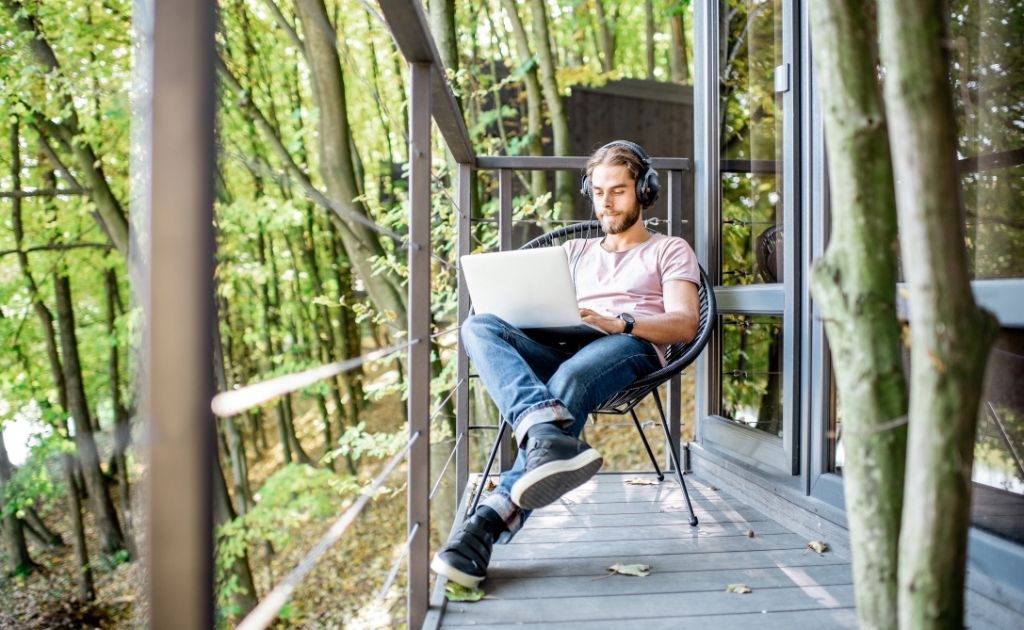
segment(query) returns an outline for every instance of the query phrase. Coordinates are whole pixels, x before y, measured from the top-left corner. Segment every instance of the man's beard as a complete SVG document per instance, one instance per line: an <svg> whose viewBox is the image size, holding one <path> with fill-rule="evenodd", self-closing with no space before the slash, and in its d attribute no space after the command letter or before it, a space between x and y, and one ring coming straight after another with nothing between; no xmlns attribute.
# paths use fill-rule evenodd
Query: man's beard
<svg viewBox="0 0 1024 630"><path fill-rule="evenodd" d="M614 235L624 232L633 226L638 220L640 216L640 209L637 205L633 210L629 212L610 219L604 218L601 223L606 234Z"/></svg>

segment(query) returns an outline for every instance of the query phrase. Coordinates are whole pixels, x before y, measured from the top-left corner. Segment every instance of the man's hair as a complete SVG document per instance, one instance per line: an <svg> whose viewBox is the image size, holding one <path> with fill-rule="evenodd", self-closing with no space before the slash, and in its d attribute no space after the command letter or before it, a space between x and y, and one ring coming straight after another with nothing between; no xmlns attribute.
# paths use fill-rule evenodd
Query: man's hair
<svg viewBox="0 0 1024 630"><path fill-rule="evenodd" d="M633 181L637 181L646 168L638 155L633 150L622 144L613 143L601 147L591 155L586 165L585 175L590 179L596 166L605 165L613 166L626 165Z"/></svg>

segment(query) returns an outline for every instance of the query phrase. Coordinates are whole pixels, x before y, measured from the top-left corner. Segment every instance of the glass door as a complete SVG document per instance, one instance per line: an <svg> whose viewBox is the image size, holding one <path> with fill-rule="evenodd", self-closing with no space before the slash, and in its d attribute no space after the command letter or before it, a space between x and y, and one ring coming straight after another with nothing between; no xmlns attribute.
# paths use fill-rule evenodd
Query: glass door
<svg viewBox="0 0 1024 630"><path fill-rule="evenodd" d="M796 91L791 0L723 0L708 8L708 20L716 25L707 34L707 50L719 53L705 65L706 76L718 78L705 82L705 136L714 135L705 147L705 179L707 263L715 281L720 315L715 340L708 353L706 395L700 435L706 445L747 461L791 474L799 473L795 397L797 281L793 262L799 242L796 214Z"/></svg>

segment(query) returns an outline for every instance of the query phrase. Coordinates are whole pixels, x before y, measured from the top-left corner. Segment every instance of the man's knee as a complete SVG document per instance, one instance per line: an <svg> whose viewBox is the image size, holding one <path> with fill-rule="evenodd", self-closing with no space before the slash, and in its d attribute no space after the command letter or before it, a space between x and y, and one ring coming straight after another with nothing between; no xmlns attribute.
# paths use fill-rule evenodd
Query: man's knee
<svg viewBox="0 0 1024 630"><path fill-rule="evenodd" d="M507 325L504 321L492 314L475 314L468 317L463 323L461 327L461 334L465 342L470 344L476 339L499 336Z"/></svg>

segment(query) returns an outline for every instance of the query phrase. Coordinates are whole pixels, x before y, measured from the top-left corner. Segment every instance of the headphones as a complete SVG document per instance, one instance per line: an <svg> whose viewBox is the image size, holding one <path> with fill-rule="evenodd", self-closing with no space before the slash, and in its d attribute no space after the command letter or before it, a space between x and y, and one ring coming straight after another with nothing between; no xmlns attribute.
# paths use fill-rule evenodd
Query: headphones
<svg viewBox="0 0 1024 630"><path fill-rule="evenodd" d="M639 173L636 179L636 197L642 208L648 208L657 200L661 186L657 171L652 167L649 155L638 144L625 140L615 140L603 146L598 151L615 146L620 146L629 150L639 159L643 166L643 170ZM586 171L583 176L582 185L580 191L586 198L592 199L592 185Z"/></svg>

